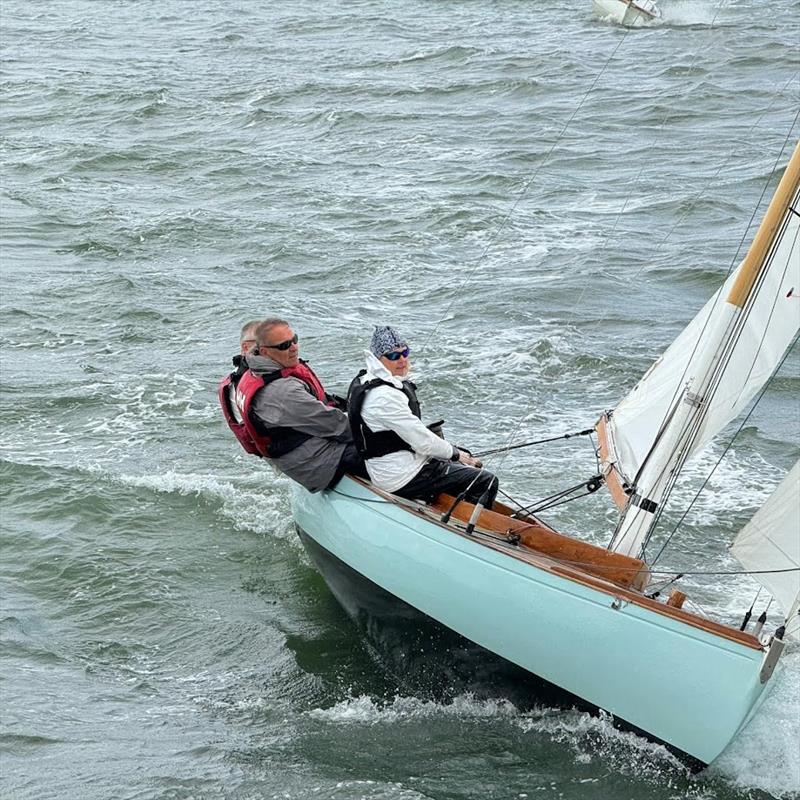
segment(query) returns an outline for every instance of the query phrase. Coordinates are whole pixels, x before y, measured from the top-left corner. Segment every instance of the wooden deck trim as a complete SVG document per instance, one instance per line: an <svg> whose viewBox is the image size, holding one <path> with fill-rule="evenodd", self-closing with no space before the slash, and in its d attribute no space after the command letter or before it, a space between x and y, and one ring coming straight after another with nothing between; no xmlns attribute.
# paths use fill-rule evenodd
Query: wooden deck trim
<svg viewBox="0 0 800 800"><path fill-rule="evenodd" d="M612 552L604 548L560 534L539 521L512 519L507 513L483 510L477 521L477 527L500 534L515 533L520 536L520 544L529 549L626 588L642 591L649 582L650 574L646 564L641 560ZM463 522L468 522L474 506L463 501L453 512L453 516ZM443 512L452 506L454 498L448 495L441 495L430 508Z"/></svg>
<svg viewBox="0 0 800 800"><path fill-rule="evenodd" d="M360 478L349 476L353 480L377 495L414 515L454 534L537 568L597 590L615 599L623 600L658 614L672 618L678 621L758 651L764 650L757 637L724 624L697 615L683 609L675 608L646 597L641 593L624 588L565 563L558 563L553 559L538 554L534 551L479 538L439 521L438 517L431 514L429 507L404 501Z"/></svg>

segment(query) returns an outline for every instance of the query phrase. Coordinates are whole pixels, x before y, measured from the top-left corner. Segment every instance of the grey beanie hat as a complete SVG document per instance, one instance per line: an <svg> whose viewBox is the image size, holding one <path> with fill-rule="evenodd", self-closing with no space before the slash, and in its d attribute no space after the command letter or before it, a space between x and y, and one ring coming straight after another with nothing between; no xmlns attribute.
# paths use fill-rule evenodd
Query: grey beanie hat
<svg viewBox="0 0 800 800"><path fill-rule="evenodd" d="M407 346L407 342L396 330L389 326L376 326L372 336L370 347L371 352L378 358L398 347L403 347Z"/></svg>

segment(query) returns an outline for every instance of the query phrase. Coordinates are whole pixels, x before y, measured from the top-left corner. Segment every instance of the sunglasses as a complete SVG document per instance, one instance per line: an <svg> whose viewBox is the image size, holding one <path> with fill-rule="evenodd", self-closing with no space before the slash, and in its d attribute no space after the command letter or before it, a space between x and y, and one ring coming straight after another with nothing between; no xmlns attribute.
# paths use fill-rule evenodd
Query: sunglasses
<svg viewBox="0 0 800 800"><path fill-rule="evenodd" d="M411 348L407 347L402 350L389 352L384 354L384 357L393 362L398 360L402 357L407 359L410 353L410 349Z"/></svg>
<svg viewBox="0 0 800 800"><path fill-rule="evenodd" d="M275 345L263 345L263 347L270 349L275 349L281 351L285 351L289 349L292 345L298 343L298 335L296 334L290 339Z"/></svg>

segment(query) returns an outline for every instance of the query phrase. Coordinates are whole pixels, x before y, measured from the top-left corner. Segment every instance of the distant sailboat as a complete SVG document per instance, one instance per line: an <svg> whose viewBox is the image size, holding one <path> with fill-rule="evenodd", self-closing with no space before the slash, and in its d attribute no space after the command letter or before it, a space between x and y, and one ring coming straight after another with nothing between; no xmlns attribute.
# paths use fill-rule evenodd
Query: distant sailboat
<svg viewBox="0 0 800 800"><path fill-rule="evenodd" d="M292 484L292 512L298 534L335 595L351 614L373 616L380 603L359 603L371 592L419 612L695 761L706 764L714 760L748 720L764 694L788 635L797 635L800 588L800 538L797 465L738 537L732 552L782 606L781 623L763 636L764 619L750 632L684 609L682 591L660 598L644 553L683 464L746 407L779 367L800 326L800 143L790 160L745 259L615 410L604 413L597 424L601 475L586 484L590 492L604 482L621 513L608 550L559 533L532 514L497 503L491 511L443 495L430 505L402 499L348 475L332 490L314 494Z"/></svg>
<svg viewBox="0 0 800 800"><path fill-rule="evenodd" d="M592 0L594 10L597 16L612 22L628 27L636 27L660 19L663 15L654 0Z"/></svg>

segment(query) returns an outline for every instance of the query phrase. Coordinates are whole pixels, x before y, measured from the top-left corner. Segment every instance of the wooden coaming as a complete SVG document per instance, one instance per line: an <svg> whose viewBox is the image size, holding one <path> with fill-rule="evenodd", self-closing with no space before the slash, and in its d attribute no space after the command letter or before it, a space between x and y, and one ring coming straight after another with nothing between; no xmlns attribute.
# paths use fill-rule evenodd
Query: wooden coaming
<svg viewBox="0 0 800 800"><path fill-rule="evenodd" d="M592 544L560 534L537 520L514 519L510 517L508 507L495 505L495 511L482 510L476 524L481 529L503 534L513 533L520 537L519 545L548 557L573 566L623 587L641 591L649 581L649 571L645 562L625 555L618 554ZM467 523L474 508L472 504L463 501L454 510L452 516ZM436 511L444 512L452 505L454 498L448 495L441 495L431 507Z"/></svg>
<svg viewBox="0 0 800 800"><path fill-rule="evenodd" d="M764 650L757 637L732 627L697 615L682 608L676 608L647 597L639 591L616 585L604 577L588 573L584 568L568 562L558 562L553 558L528 547L512 547L504 542L494 542L486 538L478 539L453 526L443 523L430 513L431 507L404 502L402 506L405 510L455 534L469 539L512 558L526 562L533 566L595 589L613 597L615 601L631 603L661 615L671 617L689 625L756 650ZM400 504L397 497L374 486L370 483L354 476L349 476L355 481L390 502ZM457 514L460 521L470 516L474 506L464 501L460 505L464 506L465 512ZM510 508L495 502L495 506L507 514L512 513ZM432 507L437 510L446 504L441 500L447 495L441 495L439 505ZM541 530L554 532L552 528L541 523Z"/></svg>

